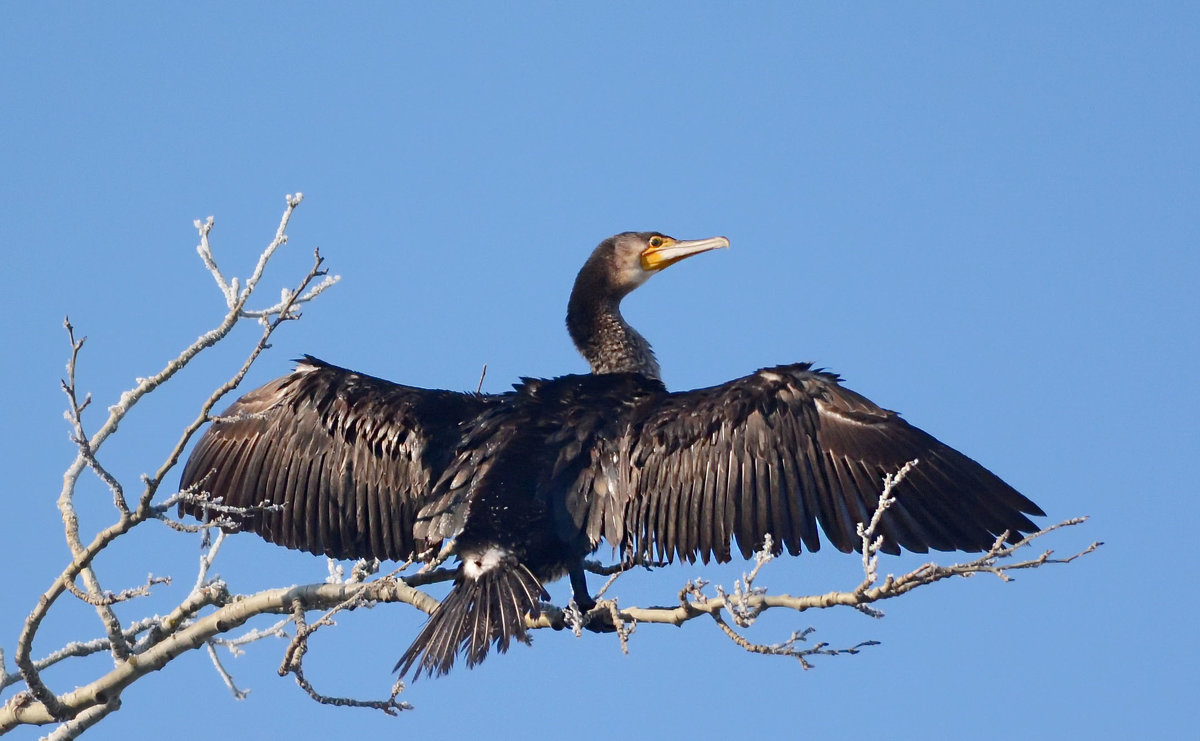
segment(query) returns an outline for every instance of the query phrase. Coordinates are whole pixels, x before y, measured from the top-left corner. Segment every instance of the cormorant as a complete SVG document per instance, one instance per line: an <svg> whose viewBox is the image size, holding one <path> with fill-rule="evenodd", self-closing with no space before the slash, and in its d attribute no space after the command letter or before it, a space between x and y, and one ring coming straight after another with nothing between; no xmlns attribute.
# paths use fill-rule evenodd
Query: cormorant
<svg viewBox="0 0 1200 741"><path fill-rule="evenodd" d="M336 558L407 559L443 542L460 561L453 587L396 666L403 673L445 674L460 651L471 666L483 660L493 643L504 652L513 639L529 643L525 621L549 597L542 584L569 574L575 601L584 610L594 605L584 577L583 559L605 540L627 559L728 561L734 544L745 558L759 549L767 535L790 554L819 549L818 523L833 546L846 553L862 545L855 526L872 518L884 477L915 458L921 461L894 491L896 500L882 518L883 551L986 550L1005 531L1012 542L1036 527L1026 515L1044 515L1035 504L976 462L840 384L838 376L803 363L767 368L715 387L668 393L649 344L618 311L622 298L657 272L687 257L728 245L725 237L682 242L656 232L625 232L602 241L577 275L568 308L566 326L593 373L545 380L525 379L504 395L483 395L403 386L304 357L293 372L248 393L212 422L185 466L181 484L223 504L222 516L274 543ZM202 500L181 507L202 519L216 516Z"/></svg>

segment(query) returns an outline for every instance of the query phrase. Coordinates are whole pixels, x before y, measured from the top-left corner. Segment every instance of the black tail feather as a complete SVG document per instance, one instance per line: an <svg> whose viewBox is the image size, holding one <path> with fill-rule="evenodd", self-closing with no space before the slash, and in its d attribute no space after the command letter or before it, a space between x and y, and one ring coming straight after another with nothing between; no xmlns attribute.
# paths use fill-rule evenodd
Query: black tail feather
<svg viewBox="0 0 1200 741"><path fill-rule="evenodd" d="M457 653L464 652L468 668L484 661L493 642L502 653L507 651L513 639L527 644L531 643L525 624L525 615L536 617L540 613L539 600L550 598L539 581L525 566L513 559L507 559L474 578L465 575L461 569L452 590L431 615L425 626L394 667L403 676L416 666L413 681L423 673L433 676L447 674L452 667Z"/></svg>

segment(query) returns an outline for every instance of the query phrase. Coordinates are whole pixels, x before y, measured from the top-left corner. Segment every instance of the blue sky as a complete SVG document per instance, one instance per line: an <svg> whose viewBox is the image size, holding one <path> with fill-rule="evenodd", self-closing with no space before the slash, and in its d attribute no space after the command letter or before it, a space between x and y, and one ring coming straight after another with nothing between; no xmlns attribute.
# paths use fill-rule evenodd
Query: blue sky
<svg viewBox="0 0 1200 741"><path fill-rule="evenodd" d="M20 623L66 557L55 502L72 451L63 419L64 314L88 337L80 373L99 410L218 320L224 304L196 257L193 219L215 215L214 248L226 271L244 276L274 231L286 193L304 191L287 250L266 278L269 297L305 270L317 245L342 281L282 332L247 380L246 389L287 371L301 352L414 385L472 389L487 362L486 390L499 391L518 378L583 371L561 323L573 275L596 242L622 229L657 229L682 238L728 235L733 247L672 267L626 301L626 316L653 342L672 388L714 384L770 364L809 360L843 374L848 385L978 459L1042 505L1051 520L1091 514L1089 524L1046 541L1063 554L1100 539L1108 545L1079 564L1023 574L1011 585L984 578L935 586L886 606L882 622L851 612L766 616L755 637L771 640L810 625L835 646L876 638L884 645L802 671L791 660L748 656L706 624L638 629L626 658L611 637L538 633L535 644L405 693L419 709L400 718L316 706L275 672L283 646L262 643L228 665L251 697L234 702L203 655L189 656L124 693L124 708L94 732L99 739L166 733L177 740L267 731L301 739L374 734L511 738L542 734L756 733L818 736L1112 738L1177 736L1191 726L1197 652L1192 537L1196 529L1200 203L1200 13L1193 4L762 4L457 6L166 3L123 8L8 6L0 13L0 216L7 279L1 295L6 423L0 427L4 500L0 645L11 655ZM312 647L308 674L328 693L386 694L394 661L422 622L417 612L398 606L347 616ZM130 483L156 467L202 399L255 339L250 328L149 399L124 425L105 460ZM128 606L127 618L167 609L194 577L197 540L154 525L99 565L113 590L142 582L148 570L177 577L156 601ZM217 569L237 591L323 579L325 562L240 536L229 544ZM814 592L855 583L856 558L825 552L775 563L762 578L776 591ZM730 585L743 566L681 568L632 577L619 593L628 604L669 603L684 580L703 575ZM36 655L101 630L90 611L70 606L45 626ZM108 494L92 483L80 493L85 526L100 527L111 518ZM67 688L105 667L99 657L47 677Z"/></svg>

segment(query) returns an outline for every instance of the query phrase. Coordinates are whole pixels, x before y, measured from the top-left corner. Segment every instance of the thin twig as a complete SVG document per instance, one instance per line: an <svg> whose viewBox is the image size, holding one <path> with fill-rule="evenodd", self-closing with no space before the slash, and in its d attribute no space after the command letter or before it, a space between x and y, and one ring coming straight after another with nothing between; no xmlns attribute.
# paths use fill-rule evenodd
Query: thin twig
<svg viewBox="0 0 1200 741"><path fill-rule="evenodd" d="M479 380L477 386L476 390L476 394L481 393L483 384L486 377L487 369L487 364L485 363L482 368Z"/></svg>

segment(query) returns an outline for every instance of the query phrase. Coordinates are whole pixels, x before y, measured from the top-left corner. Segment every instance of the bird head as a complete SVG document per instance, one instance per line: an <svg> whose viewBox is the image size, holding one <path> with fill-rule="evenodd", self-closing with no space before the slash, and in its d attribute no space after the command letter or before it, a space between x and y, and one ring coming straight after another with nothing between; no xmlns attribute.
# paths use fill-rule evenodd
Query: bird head
<svg viewBox="0 0 1200 741"><path fill-rule="evenodd" d="M624 232L605 241L611 245L611 275L615 289L624 293L636 288L656 273L688 257L715 249L729 247L729 241L724 236L698 240L681 240L656 232Z"/></svg>

